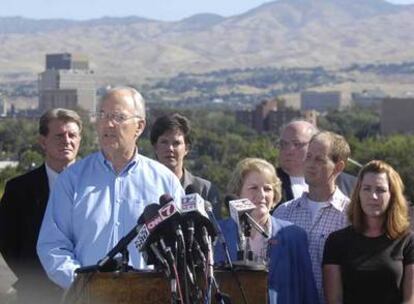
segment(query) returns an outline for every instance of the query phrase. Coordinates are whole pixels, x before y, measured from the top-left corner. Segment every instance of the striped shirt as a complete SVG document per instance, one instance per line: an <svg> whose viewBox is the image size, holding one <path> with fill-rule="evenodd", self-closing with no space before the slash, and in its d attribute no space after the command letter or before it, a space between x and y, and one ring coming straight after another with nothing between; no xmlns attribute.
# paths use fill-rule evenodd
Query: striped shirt
<svg viewBox="0 0 414 304"><path fill-rule="evenodd" d="M308 192L304 192L300 198L294 199L281 205L274 211L273 215L277 218L289 221L304 229L307 232L309 244L309 251L312 263L313 271L320 299L320 303L324 303L322 279L322 261L325 241L331 232L338 230L347 226L348 222L346 215L346 208L349 203L349 198L344 195L337 187L335 192L327 202L327 206L321 208L313 221L310 209L308 205Z"/></svg>

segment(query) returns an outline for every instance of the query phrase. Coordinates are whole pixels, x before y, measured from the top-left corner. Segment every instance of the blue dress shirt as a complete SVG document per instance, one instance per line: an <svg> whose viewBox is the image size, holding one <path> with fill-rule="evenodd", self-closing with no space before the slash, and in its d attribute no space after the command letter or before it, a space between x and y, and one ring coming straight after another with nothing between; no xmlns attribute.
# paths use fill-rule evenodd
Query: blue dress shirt
<svg viewBox="0 0 414 304"><path fill-rule="evenodd" d="M180 202L184 192L177 177L166 167L155 161L136 153L133 159L117 174L110 163L100 151L90 155L71 166L60 174L51 193L37 243L37 251L42 264L50 278L63 288L68 288L74 280L74 270L82 266L94 265L108 252L116 245L118 241L132 229L146 206L152 203L158 203L161 195L167 193L171 195L176 202ZM135 268L146 268L145 263L132 241L128 248L130 256L130 264Z"/></svg>
<svg viewBox="0 0 414 304"><path fill-rule="evenodd" d="M319 302L309 254L307 236L305 231L289 222L270 217L272 226L271 235L268 243L269 247L268 251L269 261L268 288L270 304L318 304ZM229 218L219 222L223 232L229 251L232 260L237 260L237 226L233 219ZM224 251L220 243L216 242L214 259L216 264L225 261Z"/></svg>

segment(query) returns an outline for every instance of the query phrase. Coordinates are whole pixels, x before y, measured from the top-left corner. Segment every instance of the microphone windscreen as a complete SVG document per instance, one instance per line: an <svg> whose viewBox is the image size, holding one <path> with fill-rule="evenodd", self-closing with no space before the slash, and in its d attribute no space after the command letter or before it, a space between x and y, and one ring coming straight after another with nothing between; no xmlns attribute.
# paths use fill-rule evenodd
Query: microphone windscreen
<svg viewBox="0 0 414 304"><path fill-rule="evenodd" d="M144 224L149 220L158 215L158 210L160 209L160 205L158 204L152 203L154 204L147 205L144 209L140 217L139 218L137 223L140 225Z"/></svg>
<svg viewBox="0 0 414 304"><path fill-rule="evenodd" d="M164 194L160 196L159 200L159 204L162 206L163 206L173 201L173 199L171 195L167 194Z"/></svg>
<svg viewBox="0 0 414 304"><path fill-rule="evenodd" d="M199 188L198 190L197 187L192 184L188 185L185 189L185 193L186 195L190 194L194 194L195 193L200 194L199 190L198 192Z"/></svg>

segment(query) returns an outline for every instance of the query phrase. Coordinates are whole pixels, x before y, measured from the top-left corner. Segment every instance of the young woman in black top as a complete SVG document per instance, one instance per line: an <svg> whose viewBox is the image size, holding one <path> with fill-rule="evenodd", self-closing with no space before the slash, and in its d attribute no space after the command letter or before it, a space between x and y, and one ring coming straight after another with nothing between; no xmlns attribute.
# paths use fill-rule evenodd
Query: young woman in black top
<svg viewBox="0 0 414 304"><path fill-rule="evenodd" d="M355 189L352 196L348 211L351 226L331 234L326 241L323 261L324 289L327 304L346 303L358 304L363 303L387 304L414 303L414 237L409 227L407 202L403 195L404 187L399 174L389 165L382 161L374 160L365 165L360 171Z"/></svg>

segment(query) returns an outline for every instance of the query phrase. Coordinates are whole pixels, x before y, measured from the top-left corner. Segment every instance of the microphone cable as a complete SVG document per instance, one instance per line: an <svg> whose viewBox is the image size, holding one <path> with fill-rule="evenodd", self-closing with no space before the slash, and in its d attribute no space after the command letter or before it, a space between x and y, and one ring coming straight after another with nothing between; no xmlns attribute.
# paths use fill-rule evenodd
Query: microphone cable
<svg viewBox="0 0 414 304"><path fill-rule="evenodd" d="M184 300L182 293L182 290L179 277L178 274L177 267L175 263L173 265L174 274L176 278L176 282L178 290L179 296L181 303L185 303Z"/></svg>
<svg viewBox="0 0 414 304"><path fill-rule="evenodd" d="M183 281L184 286L184 290L185 302L182 303L190 304L189 291L189 286L188 281L187 270L188 264L187 266L186 246L185 241L182 232L180 224L178 224L177 235L178 242L177 255L179 258L177 262L179 265L178 269L181 274L181 277Z"/></svg>

